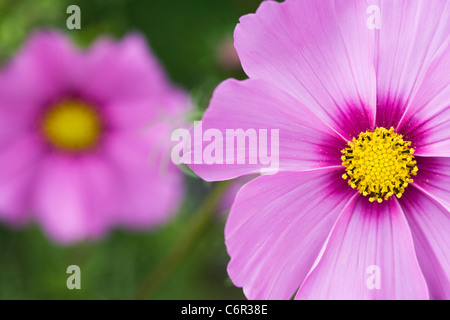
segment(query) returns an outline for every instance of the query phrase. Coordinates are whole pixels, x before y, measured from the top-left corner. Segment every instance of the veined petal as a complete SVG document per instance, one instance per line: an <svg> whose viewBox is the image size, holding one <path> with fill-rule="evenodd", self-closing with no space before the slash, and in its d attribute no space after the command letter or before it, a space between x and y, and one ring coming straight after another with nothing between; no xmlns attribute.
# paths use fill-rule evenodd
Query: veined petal
<svg viewBox="0 0 450 320"><path fill-rule="evenodd" d="M450 31L450 3L445 0L419 0L415 1L401 0L396 1L386 0L374 1L374 3L378 3L381 9L381 23L380 30L377 30L377 38L378 48L376 57L377 97L377 125L388 128L392 126L397 127L405 111L411 103L421 84L427 72L443 45L448 39ZM448 84L448 71L446 76ZM449 69L443 69L441 73Z"/></svg>
<svg viewBox="0 0 450 320"><path fill-rule="evenodd" d="M417 255L422 271L426 279L431 299L450 299L450 212L440 204L424 193L412 186L411 189L406 196L399 201L408 221L413 237Z"/></svg>
<svg viewBox="0 0 450 320"><path fill-rule="evenodd" d="M375 120L376 94L376 83L374 65L374 32L367 27L367 2L358 0L333 1L288 0L282 3L271 1L263 1L256 13L242 17L235 31L235 45L244 69L250 78L267 80L293 96L306 105L324 121L329 124L348 140L362 132L373 128Z"/></svg>
<svg viewBox="0 0 450 320"><path fill-rule="evenodd" d="M301 103L269 82L249 79L245 81L227 80L218 87L203 118L202 129L204 136L208 130L214 130L218 132L223 140L219 147L223 153L219 161L207 165L204 151L211 143L195 137L195 129L193 140L194 147L190 155L191 161L195 162L196 153L200 150L202 164L191 164L190 167L202 178L209 181L214 180L225 180L248 174L260 174L262 169L271 168L276 171L298 171L331 166L341 166L341 151L346 145L346 141L325 124ZM247 138L244 149L229 131L235 132L240 129L252 135L253 139ZM265 164L262 160L263 156L273 157L271 164ZM261 143L265 143L266 152L262 152ZM242 157L242 162L238 163L238 155ZM266 137L260 135L265 129ZM226 143L234 140L233 145Z"/></svg>
<svg viewBox="0 0 450 320"><path fill-rule="evenodd" d="M235 285L243 288L248 299L290 299L306 277L339 214L354 193L354 192L341 177L343 170L318 169L306 172L279 173L273 176L262 176L246 184L239 192L230 213L225 230L226 244L231 260L228 266L228 272Z"/></svg>
<svg viewBox="0 0 450 320"><path fill-rule="evenodd" d="M343 299L347 300L378 299L384 300L401 299L428 299L427 285L418 263L410 230L401 208L396 200L387 201L380 204L376 203L370 203L366 197L356 196L343 211L330 236L320 259L297 293L296 299Z"/></svg>
<svg viewBox="0 0 450 320"><path fill-rule="evenodd" d="M433 61L426 74L419 89L406 112L398 129L408 140L413 142L413 146L416 150L415 154L423 156L446 157L450 157L450 71L450 38L443 46ZM450 16L446 19L450 22ZM450 28L447 33L450 34Z"/></svg>
<svg viewBox="0 0 450 320"><path fill-rule="evenodd" d="M449 210L450 210L450 158L416 157L417 163L419 170L417 177L414 178L414 185L417 186L424 191L429 194L436 200Z"/></svg>

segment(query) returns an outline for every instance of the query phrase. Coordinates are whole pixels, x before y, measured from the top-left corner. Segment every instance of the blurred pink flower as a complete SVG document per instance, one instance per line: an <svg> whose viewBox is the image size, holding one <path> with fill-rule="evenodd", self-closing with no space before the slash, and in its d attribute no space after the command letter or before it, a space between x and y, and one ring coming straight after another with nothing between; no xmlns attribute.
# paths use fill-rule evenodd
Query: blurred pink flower
<svg viewBox="0 0 450 320"><path fill-rule="evenodd" d="M64 243L101 237L111 228L120 226L135 229L144 229L164 222L176 211L183 195L182 175L169 161L167 154L171 128L177 124L188 105L188 95L170 84L163 70L141 36L133 34L118 42L105 38L99 39L89 50L81 51L74 47L64 35L53 31L42 31L34 34L23 48L0 73L0 219L13 225L20 225L30 220L38 221L53 240Z"/></svg>
<svg viewBox="0 0 450 320"><path fill-rule="evenodd" d="M238 55L234 46L234 42L232 36L221 39L216 48L216 58L218 63L222 68L227 69L234 70L241 69L241 64Z"/></svg>
<svg viewBox="0 0 450 320"><path fill-rule="evenodd" d="M450 47L450 6L447 0L420 0L372 1L381 11L381 29L371 28L369 2L358 0L334 1L288 0L282 3L264 0L256 13L242 17L235 31L235 44L243 66L250 79L245 81L228 80L218 87L203 118L203 129L214 128L223 133L228 129L279 129L279 173L255 178L239 191L231 210L225 231L226 244L231 260L228 266L229 277L251 299L354 299L450 299ZM245 164L194 164L190 167L202 178L209 181L232 179L242 175L259 173L263 164L250 164L247 152Z"/></svg>

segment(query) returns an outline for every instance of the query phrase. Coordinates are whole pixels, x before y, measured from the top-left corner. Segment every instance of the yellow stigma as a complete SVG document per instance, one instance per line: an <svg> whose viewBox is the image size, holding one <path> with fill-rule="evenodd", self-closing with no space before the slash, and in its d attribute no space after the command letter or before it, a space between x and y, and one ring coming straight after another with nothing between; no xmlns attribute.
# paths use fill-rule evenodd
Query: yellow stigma
<svg viewBox="0 0 450 320"><path fill-rule="evenodd" d="M341 151L343 154L342 158L343 164L346 168L346 172L342 177L347 180L350 186L358 191L365 196L369 196L371 202L377 201L380 203L384 200L388 200L394 193L399 199L408 185L414 181L410 176L415 176L418 170L414 156L414 149L410 148L411 142L403 140L403 136L394 132L394 127L389 129L381 128L377 128L372 132L362 132L359 136L348 143L348 147Z"/></svg>
<svg viewBox="0 0 450 320"><path fill-rule="evenodd" d="M85 151L93 148L98 142L101 132L101 122L99 117L95 110L90 106L82 102L75 100L66 100L49 109L43 117L42 126L42 130L45 137L53 146L64 151L77 152Z"/></svg>

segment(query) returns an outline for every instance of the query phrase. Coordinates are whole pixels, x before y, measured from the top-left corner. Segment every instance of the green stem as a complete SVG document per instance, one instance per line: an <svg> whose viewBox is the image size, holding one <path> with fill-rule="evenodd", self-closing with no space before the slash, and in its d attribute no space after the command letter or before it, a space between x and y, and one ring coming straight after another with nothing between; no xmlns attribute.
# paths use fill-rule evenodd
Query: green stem
<svg viewBox="0 0 450 320"><path fill-rule="evenodd" d="M218 203L229 184L229 181L218 182L197 211L184 233L182 233L166 256L152 271L147 277L143 284L137 292L134 298L137 300L142 300L153 296L164 282L181 263L192 251L202 238L205 232L212 221L213 216Z"/></svg>

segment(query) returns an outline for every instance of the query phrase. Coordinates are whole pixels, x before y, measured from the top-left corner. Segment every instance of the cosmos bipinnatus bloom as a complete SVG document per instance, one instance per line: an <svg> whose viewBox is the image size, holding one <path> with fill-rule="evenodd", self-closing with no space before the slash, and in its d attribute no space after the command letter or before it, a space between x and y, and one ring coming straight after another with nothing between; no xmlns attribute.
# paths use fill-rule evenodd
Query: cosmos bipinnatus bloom
<svg viewBox="0 0 450 320"><path fill-rule="evenodd" d="M256 13L242 17L235 31L235 45L243 67L250 79L243 81L227 80L217 88L203 119L203 128L230 129L279 129L279 170L277 174L260 176L247 184L239 191L230 213L225 231L227 249L231 259L228 268L230 279L252 299L450 299L450 2L445 0L388 0L384 1L340 0L288 0L284 2L263 1ZM260 165L252 165L191 164L198 175L209 181L224 180L260 172Z"/></svg>
<svg viewBox="0 0 450 320"><path fill-rule="evenodd" d="M28 221L38 222L54 241L65 243L82 240L99 238L112 228L118 227L144 229L164 222L176 211L183 194L182 174L168 161L166 153L171 127L177 125L188 105L187 95L169 82L162 68L149 50L144 39L136 34L128 35L121 42L104 37L85 50L78 49L61 33L54 31L41 31L33 34L20 51L0 71L0 218L3 222L18 225Z"/></svg>

